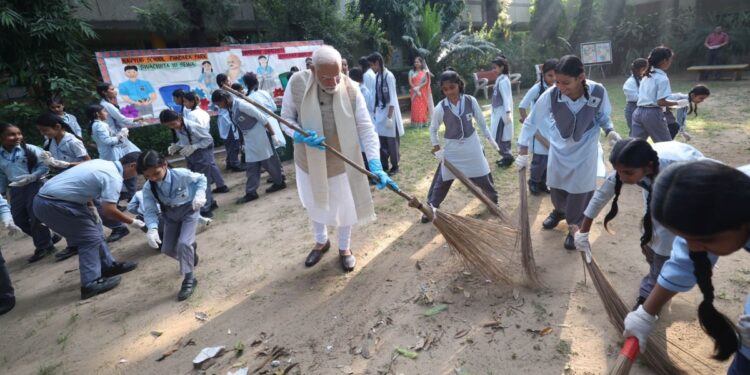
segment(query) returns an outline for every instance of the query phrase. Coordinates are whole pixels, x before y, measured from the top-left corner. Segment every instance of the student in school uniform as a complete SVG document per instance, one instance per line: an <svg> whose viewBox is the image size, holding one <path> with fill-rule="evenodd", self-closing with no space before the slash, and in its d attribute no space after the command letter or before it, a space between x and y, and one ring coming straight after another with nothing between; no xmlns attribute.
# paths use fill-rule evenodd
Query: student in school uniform
<svg viewBox="0 0 750 375"><path fill-rule="evenodd" d="M5 260L0 249L0 316L12 310L15 306L15 294ZM0 220L2 223L3 227L7 232L9 237L14 237L22 230L14 224L11 212L10 207L4 197L0 194Z"/></svg>
<svg viewBox="0 0 750 375"><path fill-rule="evenodd" d="M372 96L371 101L366 103L368 111L371 113L371 118L374 113L374 96L375 90L376 76L375 72L371 68L367 56L362 56L358 62L362 71L363 76L362 80L362 84Z"/></svg>
<svg viewBox="0 0 750 375"><path fill-rule="evenodd" d="M125 140L119 144L120 150L106 160L115 161L126 154L132 152L140 151L140 149L127 139L129 132L128 127L139 127L144 117L130 118L123 115L116 103L117 92L112 84L105 82L97 83L96 90L101 98L99 105L103 107L107 114L103 119L109 127L111 135L121 135ZM137 176L123 182L125 190L122 197L127 202L137 190ZM97 142L97 147L100 153L100 158L105 158L101 156L102 147ZM92 138L96 138L92 131ZM100 132L99 136L104 134Z"/></svg>
<svg viewBox="0 0 750 375"><path fill-rule="evenodd" d="M247 165L245 195L236 202L240 204L245 203L258 199L257 189L260 185L260 170L261 166L267 170L272 180L273 184L266 189L266 193L271 193L285 189L287 186L284 180L280 160L274 149L275 134L265 115L249 103L235 98L228 92L224 90L216 90L212 95L212 102L219 107L228 110L234 124L242 131L245 144L245 157Z"/></svg>
<svg viewBox="0 0 750 375"><path fill-rule="evenodd" d="M171 168L163 157L153 150L148 150L138 157L137 169L139 173L144 175L147 181L143 187L144 216L148 230L147 235L149 246L155 249L161 247L163 253L179 261L180 271L184 278L178 296L179 302L188 299L193 293L198 282L193 272L199 260L197 252L196 231L200 217L200 210L206 203L207 179L204 175L182 168ZM158 231L160 212L164 222L164 231L162 236Z"/></svg>
<svg viewBox="0 0 750 375"><path fill-rule="evenodd" d="M390 176L399 173L400 149L400 139L404 132L400 108L398 102L397 90L395 76L385 67L383 58L380 53L375 52L367 57L372 70L376 76L373 94L374 98L373 122L379 136L380 144L381 164Z"/></svg>
<svg viewBox="0 0 750 375"><path fill-rule="evenodd" d="M86 161L91 160L81 139L74 135L68 124L64 122L62 118L50 113L44 113L38 117L36 123L39 130L47 139L43 148L44 150L40 160L49 167L51 175L56 175L65 170ZM105 216L102 223L113 231L107 240L111 242L117 241L129 233L126 225L115 220L110 220ZM79 250L73 246L69 246L55 254L55 260L61 261L77 254ZM95 200L95 205L101 212L101 205Z"/></svg>
<svg viewBox="0 0 750 375"><path fill-rule="evenodd" d="M654 326L661 308L678 293L687 292L697 284L703 297L698 309L698 316L701 326L714 342L714 359L724 361L735 356L726 374L737 375L750 373L750 298L746 301L742 315L736 320L728 317L717 310L713 303L715 297L712 274L724 271L713 267L720 258L744 249L746 256L750 249L750 164L736 169L715 161L703 160L676 164L661 172L652 189L651 210L654 218L677 236L672 245L672 254L661 270L657 283L647 299L638 309L628 314L624 321L624 337L637 337L641 353L647 348L647 339Z"/></svg>
<svg viewBox="0 0 750 375"><path fill-rule="evenodd" d="M168 154L173 155L178 153L185 158L188 166L191 171L205 175L207 179L208 187L212 184L211 162L215 163L213 151L214 145L212 136L209 134L209 130L199 125L195 122L187 119L170 109L166 109L161 112L159 117L161 124L171 129L173 136L173 142L168 148ZM206 204L201 210L201 215L209 218L213 218L213 201L211 189L207 189L206 196Z"/></svg>
<svg viewBox="0 0 750 375"><path fill-rule="evenodd" d="M632 119L633 113L637 107L638 96L640 84L648 68L648 60L643 58L636 58L631 64L631 75L625 82L623 86L623 91L625 96L626 102L624 113L625 118L629 131L632 127Z"/></svg>
<svg viewBox="0 0 750 375"><path fill-rule="evenodd" d="M104 239L100 217L93 201L100 199L104 216L138 229L144 226L144 222L130 217L121 212L117 207L123 180L137 175L136 161L141 152L133 152L124 156L118 161L112 161L99 159L85 162L68 169L51 179L42 187L34 201L33 208L34 214L51 229L65 237L71 246L77 247L79 251L79 265L81 284L81 299L87 299L108 291L119 285L121 279L118 275L134 270L138 264L134 262L117 262L113 257Z"/></svg>
<svg viewBox="0 0 750 375"><path fill-rule="evenodd" d="M186 113L186 111L183 100L184 99L185 91L181 89L177 89L172 92L172 98L173 102L179 107L176 109L172 108L178 113L184 116Z"/></svg>
<svg viewBox="0 0 750 375"><path fill-rule="evenodd" d="M662 108L677 105L677 103L667 99L672 94L669 79L666 73L673 61L673 54L671 49L661 46L653 49L648 57L648 66L644 77L640 84L637 103L637 107L633 113L630 136L645 139L651 137L653 142L662 142L671 140L665 116Z"/></svg>
<svg viewBox="0 0 750 375"><path fill-rule="evenodd" d="M23 232L32 237L35 248L34 254L28 259L29 263L35 262L56 251L54 244L60 240L59 236L54 237L50 231L34 214L32 207L33 200L42 186L49 169L41 160L43 152L42 148L32 145L28 145L23 142L23 136L19 127L8 123L0 123L0 194L9 196L12 217L16 225L21 228Z"/></svg>
<svg viewBox="0 0 750 375"><path fill-rule="evenodd" d="M65 112L65 106L64 99L60 96L53 96L47 100L47 105L50 112L62 118L65 123L69 126L73 134L79 138L83 138L81 127L77 120L77 118L73 115Z"/></svg>
<svg viewBox="0 0 750 375"><path fill-rule="evenodd" d="M184 93L183 98L183 105L184 109L183 116L187 119L196 123L210 132L210 115L199 106L200 102L200 99L196 93L192 91ZM230 190L224 180L220 170L215 162L215 157L210 167L211 167L212 181L218 186L211 191L214 194L228 193Z"/></svg>
<svg viewBox="0 0 750 375"><path fill-rule="evenodd" d="M530 150L533 154L531 163L528 183L529 191L532 195L550 192L546 184L549 137L547 126L536 126L534 131L528 128L522 126L520 137L524 139L523 144L529 145ZM535 103L548 88L554 85L555 81L555 68L560 60L552 58L546 61L542 65L539 81L530 88L519 104L520 122L524 124L529 112L533 109ZM548 117L545 121L549 121Z"/></svg>
<svg viewBox="0 0 750 375"><path fill-rule="evenodd" d="M509 65L507 60L502 56L498 56L492 62L493 70L499 75L494 84L491 104L492 108L491 117L491 132L500 148L500 154L502 158L496 162L498 166L504 167L508 167L513 164L514 159L511 153L511 140L513 136L514 127L513 122L513 103L511 86L509 76Z"/></svg>
<svg viewBox="0 0 750 375"><path fill-rule="evenodd" d="M258 77L254 72L244 74L243 81L247 88L247 96L256 102L263 105L267 109L273 112L277 112L278 108L273 98L269 92L264 90L259 90L259 84ZM286 141L278 121L274 118L265 114L266 118L274 131L274 147L276 151L282 148L286 147Z"/></svg>
<svg viewBox="0 0 750 375"><path fill-rule="evenodd" d="M705 86L700 84L693 87L687 94L675 93L669 96L669 100L677 102L677 106L673 107L676 111L675 115L672 115L671 108L667 110L666 115L669 130L673 140L678 134L682 134L683 138L688 142L691 138L690 134L686 132L686 123L687 115L692 114L697 117L698 113L698 104L702 103L710 94L710 90Z"/></svg>
<svg viewBox="0 0 750 375"><path fill-rule="evenodd" d="M533 131L535 126L545 126L548 130L550 145L548 159L547 184L551 191L551 198L555 210L544 220L543 229L554 229L564 218L568 224L568 233L564 242L564 247L569 250L575 250L573 235L584 219L584 211L595 190L598 165L600 161L599 150L599 139L600 129L604 131L611 142L615 142L621 138L615 131L610 118L611 107L605 87L586 78L581 60L572 54L562 57L555 69L557 85L544 92L523 125ZM528 164L528 144L519 138L519 157L515 160L519 169L526 168Z"/></svg>
<svg viewBox="0 0 750 375"><path fill-rule="evenodd" d="M143 190L139 190L134 196L128 203L126 210L134 215L136 219L143 221L145 220L145 209L143 197ZM163 237L163 232L164 224L161 212L157 205L158 213L158 219L159 223L158 228L158 233L160 237ZM207 226L212 223L212 219L200 216L198 220L200 224ZM149 228L145 227L141 229L146 234Z"/></svg>
<svg viewBox="0 0 750 375"><path fill-rule="evenodd" d="M662 142L651 145L646 141L638 138L627 138L617 142L613 147L609 160L614 170L595 192L584 213L584 217L581 227L575 235L575 244L578 250L590 254L591 250L589 239L589 233L592 223L608 202L612 199L612 205L604 220L604 227L608 231L608 223L615 218L618 212L618 200L623 184L637 185L642 189L645 207L642 222L643 228L640 240L640 247L650 267L649 273L642 279L636 307L644 302L653 288L663 265L670 258L671 246L675 236L656 220L653 219L649 205L653 183L660 173L670 165L677 162L704 159L703 154L692 146L677 142Z"/></svg>
<svg viewBox="0 0 750 375"><path fill-rule="evenodd" d="M483 191L488 198L497 204L498 197L488 163L484 155L483 148L473 124L474 118L478 128L496 151L500 149L486 125L481 107L473 96L464 94L464 82L456 71L447 70L440 75L440 84L443 94L447 97L436 105L432 115L430 133L432 145L432 152L441 162L437 169L433 178L428 196L428 202L433 208L438 208L447 195L455 177L443 164L444 159L450 162ZM445 125L444 142L445 147L441 148L438 133L441 122ZM423 213L421 223L426 223L430 220Z"/></svg>
<svg viewBox="0 0 750 375"><path fill-rule="evenodd" d="M219 135L224 142L226 154L226 170L233 172L241 172L245 171L239 157L243 142L241 133L232 121L228 110L214 106L217 110L218 115L217 120ZM216 78L218 87L222 88L224 84L228 84L228 78L223 74L218 74Z"/></svg>

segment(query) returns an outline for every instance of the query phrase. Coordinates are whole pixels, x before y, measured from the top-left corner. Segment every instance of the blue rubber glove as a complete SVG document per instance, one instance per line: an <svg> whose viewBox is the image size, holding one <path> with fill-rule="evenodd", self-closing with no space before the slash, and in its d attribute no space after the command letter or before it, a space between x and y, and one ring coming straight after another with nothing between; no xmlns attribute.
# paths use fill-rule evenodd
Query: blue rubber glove
<svg viewBox="0 0 750 375"><path fill-rule="evenodd" d="M308 134L307 138L300 133L295 131L293 138L296 143L303 143L311 147L314 147L321 150L325 150L325 147L320 144L325 141L325 137L318 136L316 132L312 130L304 129Z"/></svg>
<svg viewBox="0 0 750 375"><path fill-rule="evenodd" d="M399 190L399 188L395 181L390 178L387 173L383 170L382 165L380 160L375 159L368 161L368 166L370 171L377 176L379 180L376 186L380 190L384 189L388 184L397 190Z"/></svg>

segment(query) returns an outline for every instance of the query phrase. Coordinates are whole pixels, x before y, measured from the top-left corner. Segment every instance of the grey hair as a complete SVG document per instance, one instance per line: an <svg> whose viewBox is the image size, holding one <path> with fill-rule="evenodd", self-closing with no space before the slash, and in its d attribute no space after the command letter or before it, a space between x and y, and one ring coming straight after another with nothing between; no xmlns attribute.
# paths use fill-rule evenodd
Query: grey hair
<svg viewBox="0 0 750 375"><path fill-rule="evenodd" d="M324 64L337 64L341 69L342 58L340 53L333 47L329 45L323 45L317 50L313 53L312 57L312 61L313 65L317 67Z"/></svg>

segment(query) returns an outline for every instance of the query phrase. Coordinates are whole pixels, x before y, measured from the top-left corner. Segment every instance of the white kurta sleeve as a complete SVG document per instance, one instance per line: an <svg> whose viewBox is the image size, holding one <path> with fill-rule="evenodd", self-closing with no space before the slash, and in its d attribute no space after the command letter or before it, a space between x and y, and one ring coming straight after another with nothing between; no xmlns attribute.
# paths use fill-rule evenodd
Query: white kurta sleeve
<svg viewBox="0 0 750 375"><path fill-rule="evenodd" d="M286 120L295 125L299 126L297 119L298 115L298 111L294 102L291 87L292 81L290 80L284 93L282 100L281 117ZM295 131L284 124L282 122L281 125L282 129L288 136L293 138ZM291 78L294 79L294 76Z"/></svg>
<svg viewBox="0 0 750 375"><path fill-rule="evenodd" d="M380 147L378 136L376 132L368 111L366 101L364 97L357 89L357 94L355 102L355 120L359 137L360 143L363 147L362 152L364 152L368 161L376 159L379 160L380 155L379 151ZM282 104L282 111L283 109L285 104ZM286 100L286 93L284 98Z"/></svg>
<svg viewBox="0 0 750 375"><path fill-rule="evenodd" d="M504 79L500 80L500 84L499 89L503 99L503 106L505 112L513 112L513 102L511 85L510 80L506 75Z"/></svg>
<svg viewBox="0 0 750 375"><path fill-rule="evenodd" d="M389 107L393 107L398 106L398 97L396 89L397 89L396 84L395 76L390 72L386 77L386 82L388 86L390 99L389 100ZM394 109L394 116L396 115L396 111Z"/></svg>
<svg viewBox="0 0 750 375"><path fill-rule="evenodd" d="M611 120L610 116L612 109L611 105L606 89L602 85L603 91L603 95L601 104L598 112L596 115L596 121L599 126L607 133L612 130L614 130L614 126Z"/></svg>
<svg viewBox="0 0 750 375"><path fill-rule="evenodd" d="M439 138L438 134L440 126L443 120L444 115L444 111L443 106L438 104L434 107L433 113L431 117L431 124L429 129L430 135L432 146L439 145Z"/></svg>

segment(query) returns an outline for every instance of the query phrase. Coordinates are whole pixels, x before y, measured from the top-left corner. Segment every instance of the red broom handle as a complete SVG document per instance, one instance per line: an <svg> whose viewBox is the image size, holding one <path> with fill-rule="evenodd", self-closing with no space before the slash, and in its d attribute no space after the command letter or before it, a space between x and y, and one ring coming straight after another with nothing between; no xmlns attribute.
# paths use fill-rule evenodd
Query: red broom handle
<svg viewBox="0 0 750 375"><path fill-rule="evenodd" d="M631 336L627 338L619 354L615 367L609 375L627 375L639 352L639 343L636 337Z"/></svg>

